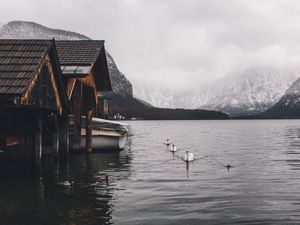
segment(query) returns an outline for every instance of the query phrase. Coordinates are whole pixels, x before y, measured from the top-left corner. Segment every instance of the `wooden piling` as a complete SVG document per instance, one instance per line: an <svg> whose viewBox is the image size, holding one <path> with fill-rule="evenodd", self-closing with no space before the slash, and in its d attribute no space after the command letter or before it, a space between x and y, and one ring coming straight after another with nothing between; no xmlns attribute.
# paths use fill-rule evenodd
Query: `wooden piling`
<svg viewBox="0 0 300 225"><path fill-rule="evenodd" d="M86 115L86 152L88 153L92 152L92 122L93 110L87 110Z"/></svg>
<svg viewBox="0 0 300 225"><path fill-rule="evenodd" d="M59 152L60 158L65 159L67 158L69 150L69 132L68 121L67 117L61 117L59 120Z"/></svg>
<svg viewBox="0 0 300 225"><path fill-rule="evenodd" d="M58 116L56 115L52 116L54 117L54 128L52 132L52 142L53 154L56 158L58 156L59 148L59 131Z"/></svg>
<svg viewBox="0 0 300 225"><path fill-rule="evenodd" d="M41 165L42 153L42 118L38 115L36 118L35 136L35 144L34 142L35 150L35 165L38 167L42 166Z"/></svg>

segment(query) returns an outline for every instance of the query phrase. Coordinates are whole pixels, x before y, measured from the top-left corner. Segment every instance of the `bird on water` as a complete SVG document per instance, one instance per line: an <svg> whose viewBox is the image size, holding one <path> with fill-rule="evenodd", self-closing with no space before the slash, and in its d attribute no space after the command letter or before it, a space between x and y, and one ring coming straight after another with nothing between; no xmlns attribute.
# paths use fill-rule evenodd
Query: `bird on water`
<svg viewBox="0 0 300 225"><path fill-rule="evenodd" d="M69 180L60 182L60 186L61 185L65 187L69 187L73 185L74 183L74 181L67 181Z"/></svg>
<svg viewBox="0 0 300 225"><path fill-rule="evenodd" d="M184 158L184 161L189 162L194 161L194 157L193 153L189 153L189 151L186 151Z"/></svg>
<svg viewBox="0 0 300 225"><path fill-rule="evenodd" d="M172 152L176 152L177 150L177 148L175 144L172 144L170 148L171 153Z"/></svg>
<svg viewBox="0 0 300 225"><path fill-rule="evenodd" d="M230 168L231 168L235 167L229 164L225 166L223 166L227 168L227 169L229 173Z"/></svg>
<svg viewBox="0 0 300 225"><path fill-rule="evenodd" d="M168 147L171 143L169 139L167 139L165 143Z"/></svg>

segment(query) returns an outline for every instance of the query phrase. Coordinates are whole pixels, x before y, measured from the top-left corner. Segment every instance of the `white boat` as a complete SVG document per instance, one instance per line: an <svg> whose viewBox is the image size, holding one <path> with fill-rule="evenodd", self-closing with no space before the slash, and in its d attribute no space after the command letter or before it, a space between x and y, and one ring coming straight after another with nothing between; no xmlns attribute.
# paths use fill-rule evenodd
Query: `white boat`
<svg viewBox="0 0 300 225"><path fill-rule="evenodd" d="M132 135L131 129L129 124L123 123L107 120L96 118L92 118L92 148L95 150L121 150L125 148L128 137ZM81 139L80 148L83 149L85 148L86 131L84 127L85 127L85 117L82 117L82 123L83 125L81 129Z"/></svg>

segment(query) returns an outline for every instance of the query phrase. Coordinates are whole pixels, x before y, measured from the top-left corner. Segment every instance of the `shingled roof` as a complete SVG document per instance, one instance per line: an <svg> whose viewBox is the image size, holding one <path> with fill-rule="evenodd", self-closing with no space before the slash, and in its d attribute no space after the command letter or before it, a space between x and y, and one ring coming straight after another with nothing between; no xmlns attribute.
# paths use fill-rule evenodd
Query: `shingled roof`
<svg viewBox="0 0 300 225"><path fill-rule="evenodd" d="M111 85L107 65L106 54L104 46L104 41L100 40L77 40L75 41L56 41L56 46L61 68L63 75L77 77L89 75L93 70L96 84L98 90L111 90Z"/></svg>
<svg viewBox="0 0 300 225"><path fill-rule="evenodd" d="M41 62L43 57L48 49L54 42L51 40L20 40L2 39L0 42L0 94L19 95L25 92L38 67Z"/></svg>
<svg viewBox="0 0 300 225"><path fill-rule="evenodd" d="M104 47L104 41L92 40L81 40L79 41L56 41L57 52L58 52L60 63L62 65L93 65L101 51Z"/></svg>

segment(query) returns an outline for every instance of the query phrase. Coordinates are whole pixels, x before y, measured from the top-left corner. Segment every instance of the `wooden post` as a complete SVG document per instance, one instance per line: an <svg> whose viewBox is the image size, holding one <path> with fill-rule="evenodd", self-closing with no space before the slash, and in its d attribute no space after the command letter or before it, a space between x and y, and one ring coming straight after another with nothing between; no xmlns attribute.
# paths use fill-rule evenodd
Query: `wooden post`
<svg viewBox="0 0 300 225"><path fill-rule="evenodd" d="M59 147L59 138L58 131L56 130L54 130L52 135L53 141L53 155L56 157L58 155Z"/></svg>
<svg viewBox="0 0 300 225"><path fill-rule="evenodd" d="M42 152L42 119L40 115L37 115L36 120L36 125L37 125L34 130L35 134L35 140L34 144L35 150L35 164L38 168L39 167L41 166Z"/></svg>
<svg viewBox="0 0 300 225"><path fill-rule="evenodd" d="M53 150L53 154L56 158L58 156L59 146L59 133L58 135L59 128L58 119L57 115L54 115L54 129L52 133L52 139L53 147L52 145Z"/></svg>
<svg viewBox="0 0 300 225"><path fill-rule="evenodd" d="M88 152L88 153L92 152L92 122L93 110L89 109L88 111L87 109L86 116L86 152Z"/></svg>
<svg viewBox="0 0 300 225"><path fill-rule="evenodd" d="M69 149L69 129L68 122L68 118L67 116L65 117L61 117L59 120L59 152L62 159L66 159L68 155Z"/></svg>

